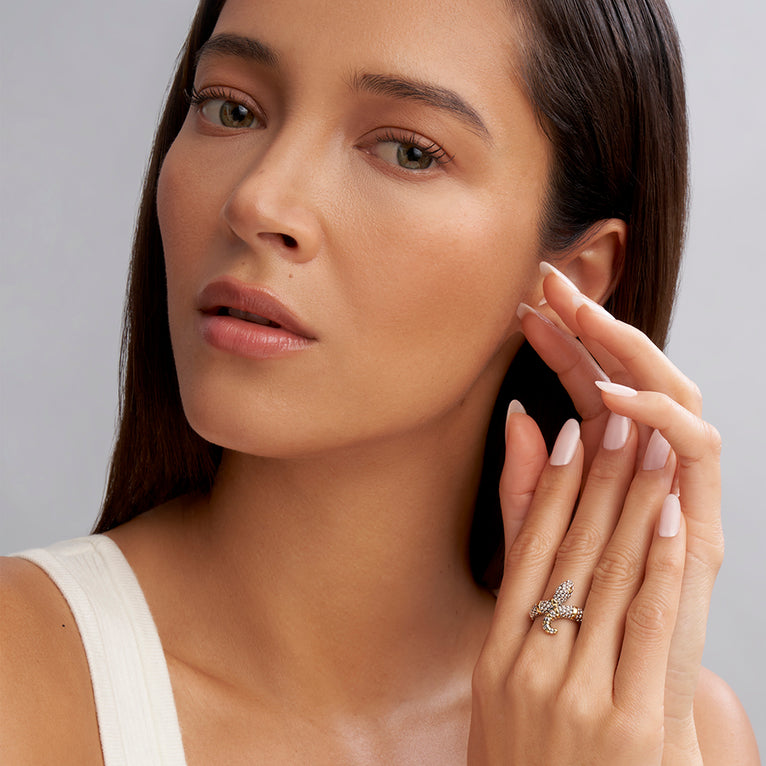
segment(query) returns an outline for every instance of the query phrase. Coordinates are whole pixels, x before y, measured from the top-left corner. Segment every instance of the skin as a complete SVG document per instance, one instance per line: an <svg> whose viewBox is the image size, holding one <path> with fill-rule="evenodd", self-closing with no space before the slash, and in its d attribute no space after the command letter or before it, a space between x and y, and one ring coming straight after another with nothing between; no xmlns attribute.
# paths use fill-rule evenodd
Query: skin
<svg viewBox="0 0 766 766"><path fill-rule="evenodd" d="M277 68L220 54L202 57L194 87L203 95L215 87L264 117L253 129L216 125L218 108L192 109L161 170L158 207L166 257L171 334L185 412L196 431L225 448L221 470L210 496L180 498L110 532L136 572L163 639L189 763L464 764L491 764L583 761L567 751L575 730L594 764L621 752L665 763L722 763L722 753L754 763L748 725L737 702L713 676L696 685L703 627L678 602L705 608L720 554L717 533L717 457L714 432L701 426L687 381L643 338L638 357L630 330L586 307L574 312L567 285L538 271L537 227L549 153L529 104L511 77L513 26L503 3L433 3L425 24L404 3L334 3L330 9L312 4L228 0L215 31L260 39L279 54ZM61 760L62 741L75 764L101 762L85 656L65 604L45 576L26 561L6 560L0 568L3 605L0 700L21 699L18 709L0 711L0 742L20 763ZM522 338L522 329L565 382L584 418L581 443L567 466L550 466L537 426L523 414L509 418L507 463L500 488L510 559L498 602L473 583L465 555L484 434L499 383ZM275 360L250 360L214 349L198 334L196 299L205 285L224 274L271 289L310 328L316 340L307 350ZM457 115L424 103L355 91L348 86L352 71L413 77L458 92L482 118L488 137ZM609 222L560 264L586 294L603 300L625 233L621 222ZM593 582L595 631L562 624L554 640L528 619L527 606L550 593L564 571L576 572L579 605ZM636 657L653 638L655 651L646 667L615 665L636 602L667 604L654 630L629 643ZM418 171L398 167L390 130L442 145L453 160ZM572 334L580 336L612 378L649 391L629 401L597 393L590 356L572 349ZM614 577L594 574L605 551L626 549L637 538L638 573L617 587ZM660 540L655 531L658 507L679 480L685 521L678 536ZM660 428L674 449L664 470L636 472L649 428ZM635 420L624 448L608 451L600 447L608 407ZM601 672L575 713L566 695L589 656L599 656ZM536 305L544 291L555 326L515 311L522 300ZM729 722L705 740L696 736L692 704L703 719ZM566 532L579 486L592 464L573 530ZM596 531L589 546L567 544L586 524ZM676 688L665 682L668 657L685 680ZM684 560L704 547L701 572ZM541 732L556 733L539 752ZM618 676L624 696L610 694Z"/></svg>

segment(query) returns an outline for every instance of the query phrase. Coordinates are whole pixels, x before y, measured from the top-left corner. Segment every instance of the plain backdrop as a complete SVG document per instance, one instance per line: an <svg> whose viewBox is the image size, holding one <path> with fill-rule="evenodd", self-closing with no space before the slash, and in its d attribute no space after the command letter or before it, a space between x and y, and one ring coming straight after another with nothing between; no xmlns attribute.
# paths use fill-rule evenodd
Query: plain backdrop
<svg viewBox="0 0 766 766"><path fill-rule="evenodd" d="M0 9L1 230L2 242L0 553L89 533L98 511L114 426L121 310L133 223L142 175L165 88L194 9L193 0L132 0L121 2L31 0L22 4L4 0ZM764 245L766 105L763 88L766 5L762 0L671 0L685 50L691 123L693 199L682 287L668 354L703 389L706 416L723 433L724 519L728 554L714 593L705 663L729 681L744 702L762 745L766 742L763 647L766 640L766 610L763 604L766 519L763 485L766 473L763 315L766 308L766 249Z"/></svg>

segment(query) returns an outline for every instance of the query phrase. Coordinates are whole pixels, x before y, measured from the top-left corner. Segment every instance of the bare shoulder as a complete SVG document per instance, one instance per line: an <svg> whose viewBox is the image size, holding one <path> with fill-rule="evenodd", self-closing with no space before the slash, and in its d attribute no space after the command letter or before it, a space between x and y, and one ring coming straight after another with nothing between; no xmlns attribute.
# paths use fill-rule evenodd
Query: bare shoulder
<svg viewBox="0 0 766 766"><path fill-rule="evenodd" d="M703 667L700 676L694 706L696 730L703 758L705 764L737 764L743 766L759 766L760 762L756 740L747 715L739 699L729 685L717 675Z"/></svg>
<svg viewBox="0 0 766 766"><path fill-rule="evenodd" d="M0 751L8 762L21 765L43 763L100 765L102 761L91 682L86 657L74 619L63 596L44 572L32 563L22 559L0 557Z"/></svg>

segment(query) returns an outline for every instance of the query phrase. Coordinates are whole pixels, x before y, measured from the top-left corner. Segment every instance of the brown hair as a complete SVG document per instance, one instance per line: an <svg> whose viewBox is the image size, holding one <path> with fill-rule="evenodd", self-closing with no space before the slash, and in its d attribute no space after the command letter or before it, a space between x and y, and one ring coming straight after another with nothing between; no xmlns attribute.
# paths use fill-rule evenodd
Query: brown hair
<svg viewBox="0 0 766 766"><path fill-rule="evenodd" d="M622 274L606 306L618 317L640 328L661 347L665 341L673 303L685 225L687 192L687 125L681 58L674 23L663 0L510 0L521 30L520 76L542 128L551 142L552 166L541 224L541 251L546 258L567 252L599 221L616 217L629 223ZM169 336L163 251L156 210L156 188L161 165L185 118L197 51L211 34L225 0L201 0L183 49L157 132L145 180L135 236L124 319L119 426L102 512L94 531L104 532L167 500L192 491L205 492L211 487L220 458L220 448L203 440L190 427L183 413ZM573 409L567 393L527 345L515 357L499 394L488 433L482 480L477 499L470 549L472 569L477 580L495 587L501 571L503 532L496 489L502 464L504 411L511 397L519 398L550 441Z"/></svg>

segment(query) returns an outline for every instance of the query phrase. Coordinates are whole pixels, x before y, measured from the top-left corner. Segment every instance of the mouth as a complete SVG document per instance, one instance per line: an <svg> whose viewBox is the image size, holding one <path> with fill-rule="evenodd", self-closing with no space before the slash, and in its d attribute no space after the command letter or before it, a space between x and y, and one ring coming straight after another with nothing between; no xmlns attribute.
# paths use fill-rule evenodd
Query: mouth
<svg viewBox="0 0 766 766"><path fill-rule="evenodd" d="M279 329L283 327L281 324L262 316L234 308L221 306L214 312L216 316L229 316L256 324Z"/></svg>
<svg viewBox="0 0 766 766"><path fill-rule="evenodd" d="M291 309L266 287L241 282L231 277L223 277L207 285L198 298L197 309L209 317L228 317L243 322L277 331L281 334L289 334L309 340L316 340L316 334L296 316Z"/></svg>

